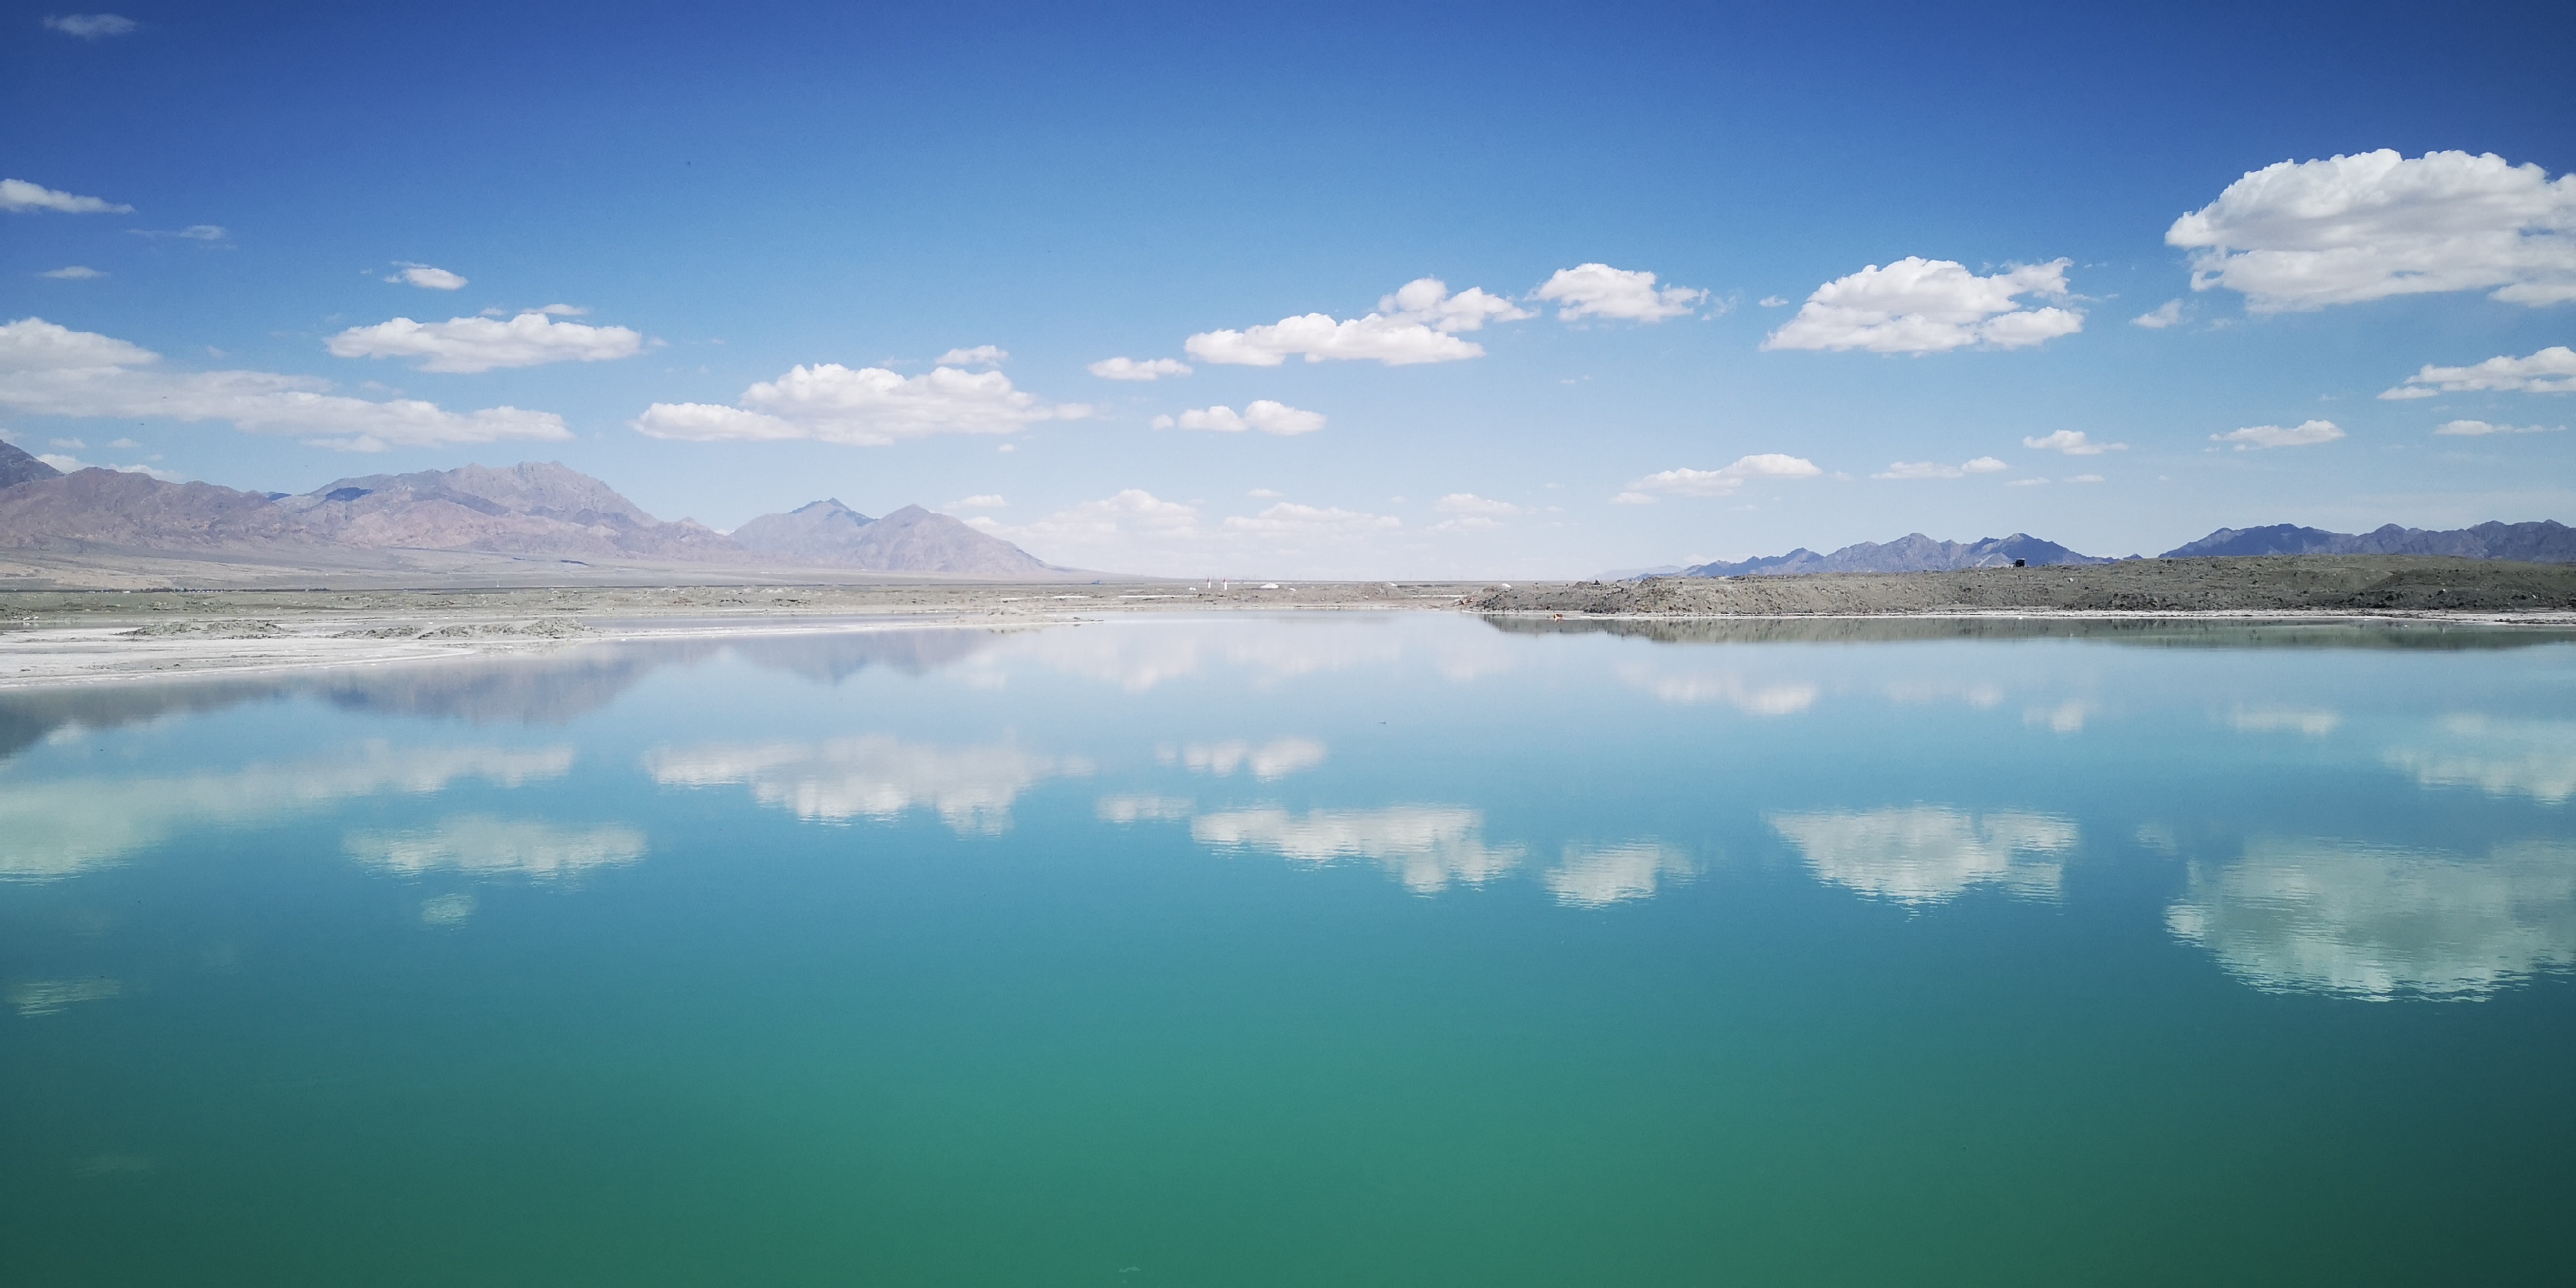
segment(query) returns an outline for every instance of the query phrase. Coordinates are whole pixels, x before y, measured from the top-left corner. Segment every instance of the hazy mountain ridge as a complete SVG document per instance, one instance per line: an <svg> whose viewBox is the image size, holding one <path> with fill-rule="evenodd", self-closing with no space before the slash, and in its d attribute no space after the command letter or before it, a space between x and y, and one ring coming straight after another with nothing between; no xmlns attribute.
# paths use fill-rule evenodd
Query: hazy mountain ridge
<svg viewBox="0 0 2576 1288"><path fill-rule="evenodd" d="M2490 522L2459 530L2423 530L2392 524L2358 535L2285 524L2245 529L2221 529L2155 557L2161 558L2240 557L2313 554L2348 555L2417 555L2543 563L2576 563L2576 529L2550 520L2515 523ZM1703 577L1859 572L1894 573L2010 566L2016 558L2034 566L2112 563L2115 559L2086 555L2024 533L1966 543L1936 541L1916 533L1889 543L1858 543L1823 555L1801 547L1783 555L1691 566L1671 575Z"/></svg>
<svg viewBox="0 0 2576 1288"><path fill-rule="evenodd" d="M828 562L843 555L855 545L873 519L850 508L836 498L826 498L781 514L765 514L740 525L729 534L732 540L750 549L780 556Z"/></svg>
<svg viewBox="0 0 2576 1288"><path fill-rule="evenodd" d="M2163 554L2165 558L2316 554L2407 554L2549 563L2576 562L2576 530L2552 520L2515 523L2490 522L2459 530L2423 530L2389 524L2362 534L2344 534L2286 524L2246 529L2222 529Z"/></svg>
<svg viewBox="0 0 2576 1288"><path fill-rule="evenodd" d="M765 515L744 524L730 535L734 541L754 551L809 564L874 571L930 572L974 576L1024 576L1068 571L1042 562L1014 545L954 518L909 505L873 521L835 499L825 499L784 514Z"/></svg>
<svg viewBox="0 0 2576 1288"><path fill-rule="evenodd" d="M1964 543L1934 540L1918 532L1888 543L1861 542L1823 555L1802 547L1782 555L1731 562L1712 562L1685 568L1677 575L1699 577L1856 572L1884 573L1956 570L2010 565L2018 558L2032 565L2108 563L2112 560L2079 554L2060 545L2021 533Z"/></svg>
<svg viewBox="0 0 2576 1288"><path fill-rule="evenodd" d="M997 576L1063 573L1014 546L954 519L912 505L873 522L834 500L753 520L731 537L690 520L660 521L599 480L556 462L348 477L296 495L241 491L204 483L168 483L140 474L93 468L63 474L11 445L0 447L0 547L62 551L104 546L133 551L446 551L576 560L628 558L744 567L783 564L889 572Z"/></svg>
<svg viewBox="0 0 2576 1288"><path fill-rule="evenodd" d="M0 487L0 547L64 550L96 545L193 551L220 548L309 543L310 537L294 526L267 494L241 491L203 483L170 484L139 474L92 468Z"/></svg>
<svg viewBox="0 0 2576 1288"><path fill-rule="evenodd" d="M61 471L8 442L0 440L0 489L23 483L60 476Z"/></svg>

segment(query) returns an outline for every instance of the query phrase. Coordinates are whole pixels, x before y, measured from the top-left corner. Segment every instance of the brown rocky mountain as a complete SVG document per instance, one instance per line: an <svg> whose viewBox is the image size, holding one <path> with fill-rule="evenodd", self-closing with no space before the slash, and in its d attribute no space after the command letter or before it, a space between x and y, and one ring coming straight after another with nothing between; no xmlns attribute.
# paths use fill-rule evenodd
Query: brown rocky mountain
<svg viewBox="0 0 2576 1288"><path fill-rule="evenodd" d="M203 483L172 484L138 474L91 468L66 475L1 442L0 548L63 551L294 553L467 552L566 560L630 560L750 568L784 566L975 576L1059 575L1063 572L953 518L910 506L873 522L833 500L754 520L732 538L689 520L660 521L600 481L554 462L343 478L300 496L240 491Z"/></svg>
<svg viewBox="0 0 2576 1288"><path fill-rule="evenodd" d="M297 526L323 542L372 548L471 550L562 558L637 557L685 561L752 562L743 548L694 521L665 522L655 519L602 482L557 463L524 463L499 470L472 464L455 470L345 478L277 503Z"/></svg>
<svg viewBox="0 0 2576 1288"><path fill-rule="evenodd" d="M919 572L974 576L1036 576L1067 571L1042 562L1011 543L989 535L952 517L910 505L874 521L834 499L825 499L787 513L761 516L733 530L732 541L775 559L803 564L875 571Z"/></svg>
<svg viewBox="0 0 2576 1288"><path fill-rule="evenodd" d="M138 474L91 468L0 487L0 547L74 551L93 546L196 551L299 543L304 537L265 493L239 491L203 483L171 484Z"/></svg>

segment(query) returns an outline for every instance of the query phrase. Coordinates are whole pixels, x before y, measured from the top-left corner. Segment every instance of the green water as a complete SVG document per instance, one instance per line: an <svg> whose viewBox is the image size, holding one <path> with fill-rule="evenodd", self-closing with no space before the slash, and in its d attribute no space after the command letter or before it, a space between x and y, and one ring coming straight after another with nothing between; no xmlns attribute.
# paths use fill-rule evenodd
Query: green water
<svg viewBox="0 0 2576 1288"><path fill-rule="evenodd" d="M13 1285L2518 1283L2565 1282L2576 1165L2576 644L2504 631L1894 626L1605 631L1407 615L1129 620L1017 633L935 628L571 650L532 660L0 697L0 1281Z"/></svg>

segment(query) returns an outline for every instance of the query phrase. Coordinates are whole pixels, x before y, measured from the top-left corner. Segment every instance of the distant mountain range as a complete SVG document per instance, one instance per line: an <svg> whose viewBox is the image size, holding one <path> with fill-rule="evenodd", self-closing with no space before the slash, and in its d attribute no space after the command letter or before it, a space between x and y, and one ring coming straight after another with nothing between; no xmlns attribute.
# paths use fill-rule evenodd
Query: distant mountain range
<svg viewBox="0 0 2576 1288"><path fill-rule="evenodd" d="M2342 534L2287 524L2248 529L2222 529L2167 553L2162 557L2234 556L2317 554L2406 554L2549 563L2576 562L2576 530L2551 520L2510 524L2491 522L2460 530L2438 531L2407 528L2392 524L2361 534Z"/></svg>
<svg viewBox="0 0 2576 1288"><path fill-rule="evenodd" d="M2221 530L2157 556L2167 558L2324 554L2403 554L2550 563L2576 562L2576 530L2552 520L2509 524L2492 522L2461 530L2433 531L2388 525L2365 534L2341 534L2290 525ZM1887 543L1859 543L1823 555L1801 548L1782 555L1690 566L1669 575L1712 577L1851 572L1898 573L2012 566L2017 559L2031 566L2110 563L2113 559L2084 555L2057 544L2020 533L1968 543L1938 541L1918 533ZM1659 570L1627 575L1664 575Z"/></svg>
<svg viewBox="0 0 2576 1288"><path fill-rule="evenodd" d="M911 505L874 521L832 500L754 519L729 536L689 520L659 521L603 482L555 462L344 478L304 494L246 492L203 483L168 483L139 474L92 468L66 474L9 444L0 442L0 548L71 551L105 548L150 552L457 551L581 561L624 559L748 567L790 566L964 576L1059 576L1068 573L951 517Z"/></svg>
<svg viewBox="0 0 2576 1288"><path fill-rule="evenodd" d="M2021 533L1967 543L1936 541L1918 532L1888 543L1859 543L1823 555L1801 547L1784 555L1755 558L1738 562L1712 562L1683 569L1679 575L1705 577L1850 572L1917 572L2012 566L2017 559L2032 565L2109 563L2113 560L2079 554L2062 546Z"/></svg>

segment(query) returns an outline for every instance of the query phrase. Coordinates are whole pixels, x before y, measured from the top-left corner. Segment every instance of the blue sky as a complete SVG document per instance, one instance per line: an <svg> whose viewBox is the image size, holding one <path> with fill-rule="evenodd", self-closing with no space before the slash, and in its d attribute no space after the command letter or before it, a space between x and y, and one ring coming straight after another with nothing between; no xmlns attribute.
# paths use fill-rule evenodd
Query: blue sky
<svg viewBox="0 0 2576 1288"><path fill-rule="evenodd" d="M0 277L0 425L31 451L244 487L300 491L343 475L553 458L606 479L655 513L724 526L830 494L873 514L912 501L955 510L1061 563L1188 575L1557 575L1927 533L1961 540L2024 529L2094 553L2154 552L2218 527L2287 521L2337 528L2575 517L2573 383L2548 351L2576 340L2576 102L2564 6L2165 8L2106 17L2035 6L1764 8L1370 6L1240 14L1183 6L138 6L98 14L0 5ZM1110 358L1188 366L1150 382L1093 375Z"/></svg>

